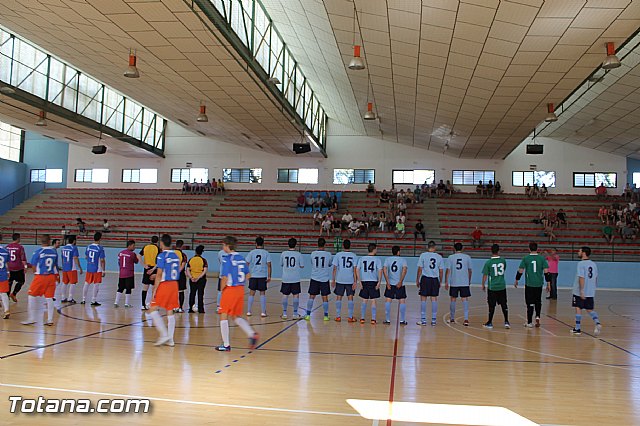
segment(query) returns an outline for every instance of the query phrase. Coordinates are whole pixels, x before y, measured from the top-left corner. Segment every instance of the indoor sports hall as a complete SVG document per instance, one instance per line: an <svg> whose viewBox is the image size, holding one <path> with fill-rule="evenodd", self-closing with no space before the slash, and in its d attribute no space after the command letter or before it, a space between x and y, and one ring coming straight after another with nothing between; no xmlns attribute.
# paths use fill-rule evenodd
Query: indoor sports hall
<svg viewBox="0 0 640 426"><path fill-rule="evenodd" d="M47 425L194 423L220 425L428 425L525 426L640 425L640 349L640 139L640 1L627 0L3 0L0 4L0 424Z"/></svg>

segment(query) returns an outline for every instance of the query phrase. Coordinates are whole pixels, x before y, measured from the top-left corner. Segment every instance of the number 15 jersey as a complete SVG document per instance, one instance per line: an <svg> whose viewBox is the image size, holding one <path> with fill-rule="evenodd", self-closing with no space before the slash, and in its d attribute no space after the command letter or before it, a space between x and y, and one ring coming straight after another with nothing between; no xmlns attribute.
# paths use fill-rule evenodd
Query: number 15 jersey
<svg viewBox="0 0 640 426"><path fill-rule="evenodd" d="M355 279L354 274L354 268L357 264L357 257L354 253L350 252L340 252L335 255L333 259L332 264L336 269L336 283L341 284L354 284Z"/></svg>
<svg viewBox="0 0 640 426"><path fill-rule="evenodd" d="M157 270L161 272L161 282L170 281L178 281L180 274L180 268L181 260L175 252L170 250L166 250L158 255L156 264Z"/></svg>

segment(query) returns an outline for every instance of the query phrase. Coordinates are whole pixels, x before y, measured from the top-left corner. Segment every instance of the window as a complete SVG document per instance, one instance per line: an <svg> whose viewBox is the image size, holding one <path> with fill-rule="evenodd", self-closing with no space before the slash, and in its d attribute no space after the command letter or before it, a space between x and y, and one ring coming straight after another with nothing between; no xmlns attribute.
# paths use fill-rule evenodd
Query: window
<svg viewBox="0 0 640 426"><path fill-rule="evenodd" d="M100 183L108 183L109 169L75 169L75 182Z"/></svg>
<svg viewBox="0 0 640 426"><path fill-rule="evenodd" d="M370 182L375 183L375 169L334 169L334 173L333 184L368 184L369 180Z"/></svg>
<svg viewBox="0 0 640 426"><path fill-rule="evenodd" d="M223 169L223 182L240 183L261 183L262 168L252 168L232 169L226 168L228 169Z"/></svg>
<svg viewBox="0 0 640 426"><path fill-rule="evenodd" d="M0 122L0 158L16 162L20 162L21 158L22 140L22 130L18 128L5 123Z"/></svg>
<svg viewBox="0 0 640 426"><path fill-rule="evenodd" d="M495 184L495 171L483 170L452 170L452 183L455 185L477 185L479 181L481 181L486 184L490 180Z"/></svg>
<svg viewBox="0 0 640 426"><path fill-rule="evenodd" d="M278 183L289 183L312 184L318 184L318 169L278 169Z"/></svg>
<svg viewBox="0 0 640 426"><path fill-rule="evenodd" d="M199 183L208 181L208 169L204 168L176 168L171 170L171 183L182 183L186 180L187 182L191 183L195 181Z"/></svg>
<svg viewBox="0 0 640 426"><path fill-rule="evenodd" d="M632 176L632 182L635 188L640 187L640 173L638 172L634 172Z"/></svg>
<svg viewBox="0 0 640 426"><path fill-rule="evenodd" d="M31 169L31 177L30 181L33 182L58 183L62 183L63 179L63 169Z"/></svg>
<svg viewBox="0 0 640 426"><path fill-rule="evenodd" d="M395 184L416 184L414 185L430 184L434 182L435 178L435 170L393 170L392 175L392 183Z"/></svg>
<svg viewBox="0 0 640 426"><path fill-rule="evenodd" d="M589 172L574 172L573 177L574 181L573 186L576 187L583 187L594 188L600 186L600 184L604 184L605 187L612 188L617 188L617 173Z"/></svg>
<svg viewBox="0 0 640 426"><path fill-rule="evenodd" d="M153 184L157 183L157 169L122 169L122 183L148 183Z"/></svg>
<svg viewBox="0 0 640 426"><path fill-rule="evenodd" d="M519 186L523 186L536 184L541 187L543 183L547 187L555 187L556 179L555 172L551 171L514 171L512 174L512 184L514 187Z"/></svg>

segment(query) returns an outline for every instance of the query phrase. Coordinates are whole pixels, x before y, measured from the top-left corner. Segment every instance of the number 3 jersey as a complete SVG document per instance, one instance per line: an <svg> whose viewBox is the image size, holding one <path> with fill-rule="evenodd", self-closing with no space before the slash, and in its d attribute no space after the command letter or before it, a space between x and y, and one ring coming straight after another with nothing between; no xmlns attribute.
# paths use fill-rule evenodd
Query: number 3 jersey
<svg viewBox="0 0 640 426"><path fill-rule="evenodd" d="M180 268L181 260L175 252L171 250L166 250L158 255L156 263L157 271L161 273L161 282L170 281L178 281L180 274Z"/></svg>
<svg viewBox="0 0 640 426"><path fill-rule="evenodd" d="M248 269L246 261L240 254L234 252L227 255L222 258L222 264L220 274L221 277L226 277L227 281L226 285L230 287L244 286L246 281L246 276Z"/></svg>
<svg viewBox="0 0 640 426"><path fill-rule="evenodd" d="M482 273L488 277L488 286L489 290L494 291L498 291L506 289L505 273L507 264L505 260L500 257L493 257L484 264Z"/></svg>
<svg viewBox="0 0 640 426"><path fill-rule="evenodd" d="M0 246L0 282L3 282L8 281L8 264L10 260L10 253L5 248Z"/></svg>
<svg viewBox="0 0 640 426"><path fill-rule="evenodd" d="M420 255L418 263L418 267L422 267L422 276L433 278L440 278L440 270L444 269L443 266L443 259L441 255L437 253L433 252L425 252Z"/></svg>
<svg viewBox="0 0 640 426"><path fill-rule="evenodd" d="M57 274L58 256L56 250L51 247L39 247L34 253L31 259L31 265L34 265L36 269L35 271L35 275L48 275Z"/></svg>
<svg viewBox="0 0 640 426"><path fill-rule="evenodd" d="M85 254L87 262L87 268L86 272L91 273L104 272L100 270L100 259L105 259L105 252L102 246L98 244L94 243L88 246L85 251Z"/></svg>

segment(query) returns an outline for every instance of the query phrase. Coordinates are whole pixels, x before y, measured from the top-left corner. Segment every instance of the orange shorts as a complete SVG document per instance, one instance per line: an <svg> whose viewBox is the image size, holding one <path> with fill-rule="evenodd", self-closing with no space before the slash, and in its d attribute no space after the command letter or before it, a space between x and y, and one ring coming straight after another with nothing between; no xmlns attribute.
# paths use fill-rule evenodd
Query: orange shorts
<svg viewBox="0 0 640 426"><path fill-rule="evenodd" d="M35 275L28 292L29 296L43 296L46 298L53 298L55 294L56 284L56 274L52 274L48 275Z"/></svg>
<svg viewBox="0 0 640 426"><path fill-rule="evenodd" d="M77 270L73 270L71 271L63 271L62 274L62 280L63 284L77 284L78 282L78 272Z"/></svg>
<svg viewBox="0 0 640 426"><path fill-rule="evenodd" d="M178 285L178 281L165 281L160 283L157 289L154 297L151 303L152 308L154 306L165 308L168 311L179 308Z"/></svg>
<svg viewBox="0 0 640 426"><path fill-rule="evenodd" d="M85 276L85 283L92 284L98 284L102 283L102 272L94 272L96 273L87 272Z"/></svg>
<svg viewBox="0 0 640 426"><path fill-rule="evenodd" d="M8 281L1 281L0 284L0 293L8 293L9 291L9 285Z"/></svg>
<svg viewBox="0 0 640 426"><path fill-rule="evenodd" d="M220 313L224 313L228 315L235 316L241 316L243 313L244 291L244 286L235 286L233 287L225 287L222 293L220 305Z"/></svg>

